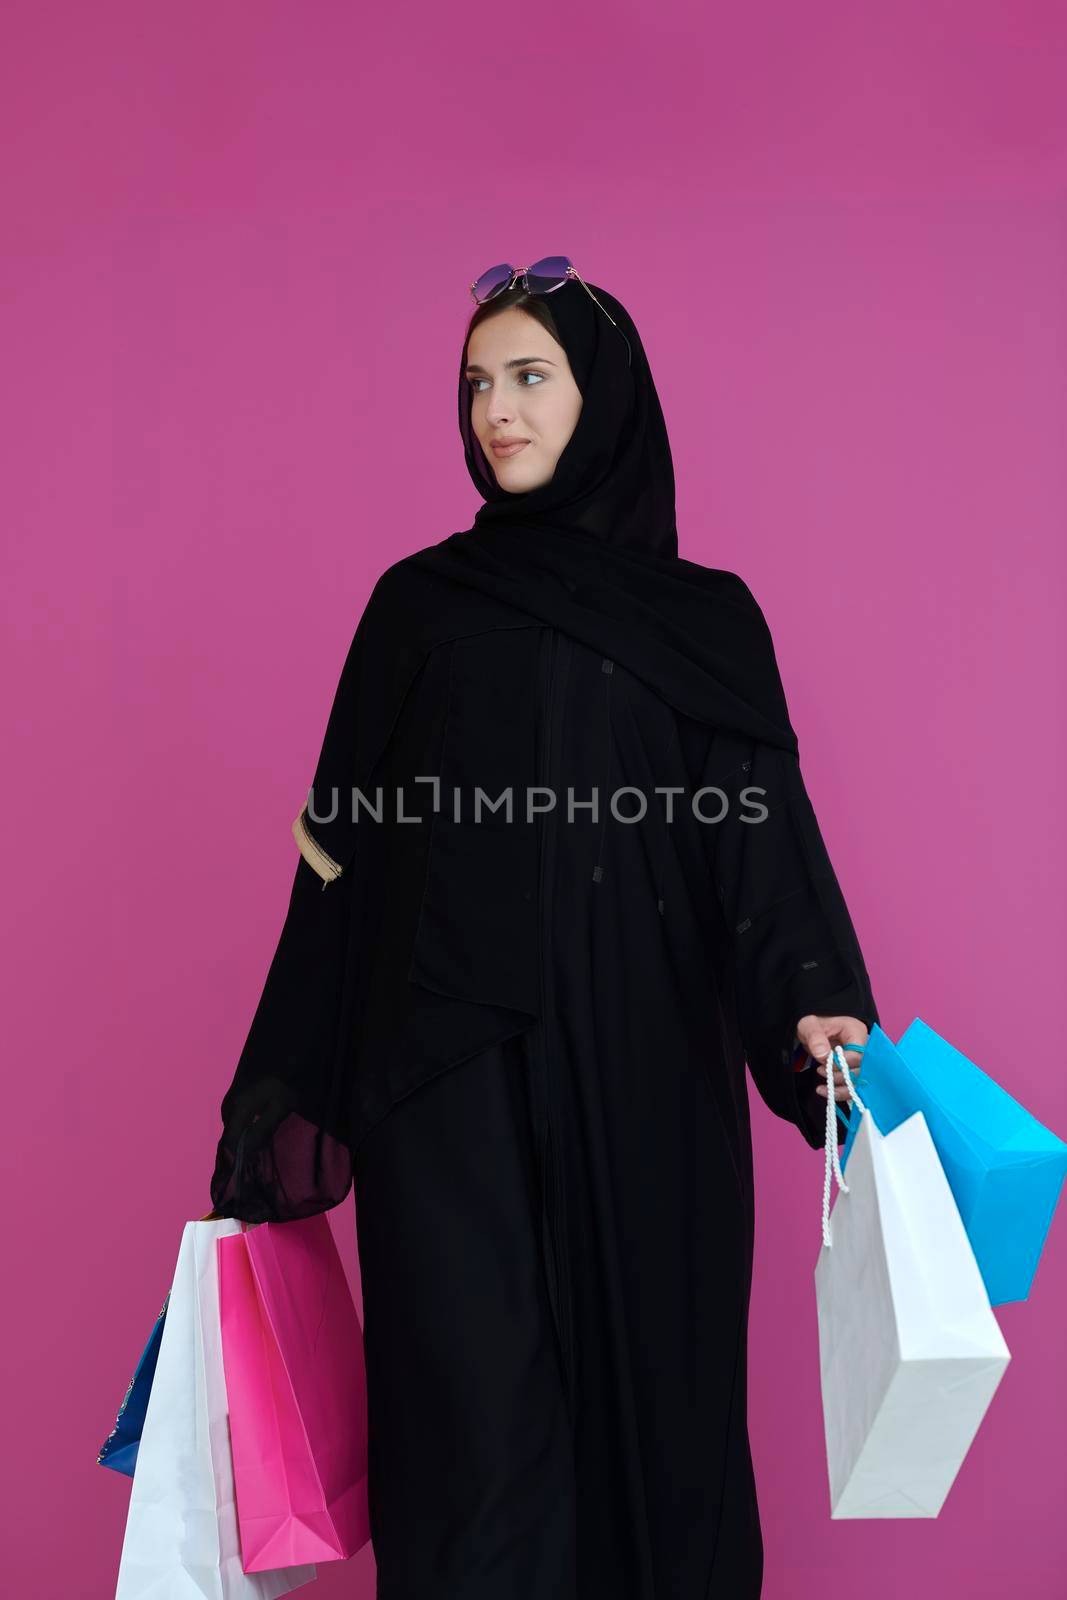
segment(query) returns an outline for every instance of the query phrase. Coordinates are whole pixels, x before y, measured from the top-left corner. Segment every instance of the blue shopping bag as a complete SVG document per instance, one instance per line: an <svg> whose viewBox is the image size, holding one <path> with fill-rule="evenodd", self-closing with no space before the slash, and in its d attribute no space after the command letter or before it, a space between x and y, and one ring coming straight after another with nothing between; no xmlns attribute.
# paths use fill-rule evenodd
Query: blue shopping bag
<svg viewBox="0 0 1067 1600"><path fill-rule="evenodd" d="M157 1317L119 1409L114 1427L98 1453L97 1462L133 1478L138 1450L170 1296L169 1292Z"/></svg>
<svg viewBox="0 0 1067 1600"><path fill-rule="evenodd" d="M895 1045L876 1023L862 1055L861 1072L853 1078L880 1131L886 1135L916 1111L922 1111L979 1265L991 1305L1027 1299L1067 1170L1067 1145L1039 1122L998 1083L917 1017ZM839 1157L843 1172L861 1120L837 1110L849 1130Z"/></svg>

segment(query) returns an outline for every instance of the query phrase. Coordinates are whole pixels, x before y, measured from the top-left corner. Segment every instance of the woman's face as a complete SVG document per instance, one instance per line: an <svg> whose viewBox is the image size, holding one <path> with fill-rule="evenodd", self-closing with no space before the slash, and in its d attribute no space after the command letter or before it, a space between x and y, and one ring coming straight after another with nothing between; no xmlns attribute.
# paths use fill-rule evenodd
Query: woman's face
<svg viewBox="0 0 1067 1600"><path fill-rule="evenodd" d="M566 352L537 320L514 306L480 323L470 336L465 376L472 391L471 425L501 488L517 494L541 487L552 479L559 458L573 433L582 405L582 396L571 371ZM494 448L494 442L525 441L507 454Z"/></svg>

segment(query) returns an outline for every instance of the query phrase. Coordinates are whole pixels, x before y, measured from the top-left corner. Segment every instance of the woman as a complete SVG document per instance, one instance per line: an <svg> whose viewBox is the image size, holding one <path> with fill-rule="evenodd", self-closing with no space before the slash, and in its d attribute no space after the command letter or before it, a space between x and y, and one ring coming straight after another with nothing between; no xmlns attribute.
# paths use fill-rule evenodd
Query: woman
<svg viewBox="0 0 1067 1600"><path fill-rule="evenodd" d="M468 470L484 501L471 528L396 562L376 584L344 665L309 798L293 826L301 853L279 945L224 1110L211 1196L216 1214L279 1221L335 1206L354 1187L365 1318L372 1530L380 1600L748 1599L761 1593L763 1551L746 1424L746 1339L753 1242L752 1160L745 1060L765 1101L818 1149L833 1109L815 1071L794 1071L807 1052L823 1062L833 1044L863 1044L878 1017L859 945L805 790L773 648L760 608L738 576L678 558L670 443L641 340L624 306L557 257L519 275L497 268L479 279L459 372L459 419Z"/></svg>

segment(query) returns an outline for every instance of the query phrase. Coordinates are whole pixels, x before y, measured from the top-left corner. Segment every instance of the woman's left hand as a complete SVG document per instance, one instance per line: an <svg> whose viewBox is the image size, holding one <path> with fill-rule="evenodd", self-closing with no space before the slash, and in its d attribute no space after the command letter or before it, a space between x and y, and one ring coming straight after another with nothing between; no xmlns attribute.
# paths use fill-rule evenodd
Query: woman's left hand
<svg viewBox="0 0 1067 1600"><path fill-rule="evenodd" d="M852 1016L822 1016L810 1014L799 1019L796 1032L807 1052L816 1059L818 1074L825 1080L827 1072L826 1062L833 1047L853 1042L864 1045L868 1042L869 1030L863 1022ZM834 1066L835 1100L848 1101L849 1095L841 1067ZM862 1057L858 1051L846 1050L845 1055L851 1073L854 1077L860 1069ZM817 1087L817 1093L825 1097L827 1090L825 1081Z"/></svg>

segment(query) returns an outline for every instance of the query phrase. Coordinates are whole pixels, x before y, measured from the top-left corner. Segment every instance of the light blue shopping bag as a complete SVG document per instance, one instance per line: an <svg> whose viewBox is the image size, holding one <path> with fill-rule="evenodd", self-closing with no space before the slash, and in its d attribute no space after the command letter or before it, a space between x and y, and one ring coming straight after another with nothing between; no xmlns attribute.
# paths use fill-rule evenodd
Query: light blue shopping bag
<svg viewBox="0 0 1067 1600"><path fill-rule="evenodd" d="M855 1082L880 1131L886 1135L917 1110L922 1110L973 1249L992 1305L1027 1299L1067 1169L1067 1145L1039 1122L1002 1087L919 1018L914 1019L895 1046L878 1024L872 1029ZM851 1117L836 1109L850 1130L839 1155L843 1172L860 1122L850 1101Z"/></svg>

